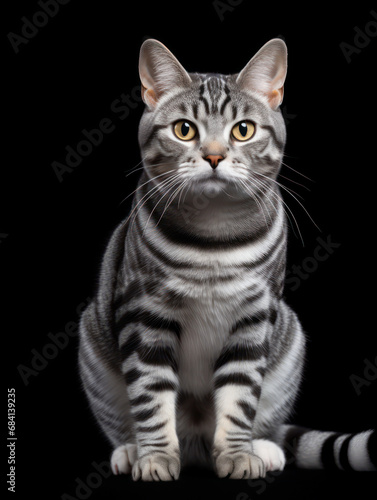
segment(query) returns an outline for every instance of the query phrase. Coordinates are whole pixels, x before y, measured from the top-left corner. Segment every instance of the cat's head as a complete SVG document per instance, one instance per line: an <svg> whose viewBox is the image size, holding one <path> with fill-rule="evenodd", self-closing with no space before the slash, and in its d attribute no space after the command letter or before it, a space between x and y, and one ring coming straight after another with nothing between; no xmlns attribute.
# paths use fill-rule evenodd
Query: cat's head
<svg viewBox="0 0 377 500"><path fill-rule="evenodd" d="M158 182L172 193L179 188L199 192L205 191L234 193L246 197L261 190L268 179L275 179L280 168L286 136L284 121L279 107L283 97L283 89L287 68L287 51L285 43L280 39L273 39L266 43L239 73L230 75L188 73L170 51L160 41L149 39L143 43L140 53L139 69L142 86L142 94L146 107L139 127L139 141L145 169L150 177L155 177Z"/></svg>

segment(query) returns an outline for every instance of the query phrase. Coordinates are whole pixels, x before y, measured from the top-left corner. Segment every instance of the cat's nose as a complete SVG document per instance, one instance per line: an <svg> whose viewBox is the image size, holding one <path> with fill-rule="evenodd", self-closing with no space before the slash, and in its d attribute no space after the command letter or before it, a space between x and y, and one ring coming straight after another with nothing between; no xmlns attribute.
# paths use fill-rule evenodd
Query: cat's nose
<svg viewBox="0 0 377 500"><path fill-rule="evenodd" d="M203 158L209 162L213 170L214 168L214 171L217 167L220 161L224 160L224 156L220 155L216 155L210 154Z"/></svg>

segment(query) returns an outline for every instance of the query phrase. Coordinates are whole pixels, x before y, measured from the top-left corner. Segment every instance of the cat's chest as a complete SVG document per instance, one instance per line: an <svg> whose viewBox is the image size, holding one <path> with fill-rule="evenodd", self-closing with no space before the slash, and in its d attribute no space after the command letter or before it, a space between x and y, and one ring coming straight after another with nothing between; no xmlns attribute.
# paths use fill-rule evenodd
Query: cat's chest
<svg viewBox="0 0 377 500"><path fill-rule="evenodd" d="M186 392L201 395L207 394L212 388L213 367L229 335L233 314L232 307L224 301L205 298L188 300L186 307L180 318L182 329L180 341L179 366L180 388Z"/></svg>

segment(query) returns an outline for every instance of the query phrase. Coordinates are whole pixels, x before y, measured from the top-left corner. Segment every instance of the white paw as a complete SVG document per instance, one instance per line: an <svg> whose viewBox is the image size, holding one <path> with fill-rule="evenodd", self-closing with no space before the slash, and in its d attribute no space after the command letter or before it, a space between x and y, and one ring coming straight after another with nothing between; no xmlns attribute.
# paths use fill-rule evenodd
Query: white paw
<svg viewBox="0 0 377 500"><path fill-rule="evenodd" d="M157 453L155 454L147 455L136 461L133 466L132 471L132 476L135 481L140 479L144 481L170 481L174 479L178 479L180 471L180 462L178 458L174 456L169 456Z"/></svg>
<svg viewBox="0 0 377 500"><path fill-rule="evenodd" d="M113 452L111 458L111 467L112 471L115 475L122 474L127 474L131 473L132 467L135 462L137 458L137 449L136 444L128 444L117 447Z"/></svg>
<svg viewBox="0 0 377 500"><path fill-rule="evenodd" d="M225 477L229 475L229 479L254 479L260 477L265 477L265 470L263 461L256 455L243 452L231 453L223 452L216 458L216 469L219 477Z"/></svg>
<svg viewBox="0 0 377 500"><path fill-rule="evenodd" d="M267 472L268 471L283 470L286 462L284 453L282 449L275 443L271 441L262 439L252 441L253 449L253 453L262 459L264 463Z"/></svg>

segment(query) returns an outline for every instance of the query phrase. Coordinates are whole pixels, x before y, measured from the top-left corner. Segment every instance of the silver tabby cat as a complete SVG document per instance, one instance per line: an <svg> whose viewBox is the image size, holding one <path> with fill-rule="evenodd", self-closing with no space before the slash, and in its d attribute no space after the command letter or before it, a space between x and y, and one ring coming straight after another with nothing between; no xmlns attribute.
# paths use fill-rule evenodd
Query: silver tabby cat
<svg viewBox="0 0 377 500"><path fill-rule="evenodd" d="M114 474L131 473L135 480L177 480L182 465L192 464L212 466L220 477L241 478L263 477L267 471L283 470L286 460L284 448L293 452L297 466L306 468L337 467L341 469L375 470L375 431L353 434L316 431L285 425L299 388L305 354L305 339L297 316L283 300L287 231L284 208L276 181L282 161L286 135L285 124L280 110L287 67L287 48L282 40L274 39L265 44L239 74L228 75L188 73L166 47L156 40L148 39L141 47L139 68L145 109L139 131L143 170L129 217L115 230L103 259L97 293L81 318L79 363L82 380L91 407L101 427L113 446L111 463Z"/></svg>

